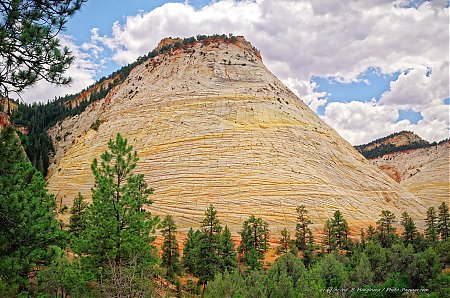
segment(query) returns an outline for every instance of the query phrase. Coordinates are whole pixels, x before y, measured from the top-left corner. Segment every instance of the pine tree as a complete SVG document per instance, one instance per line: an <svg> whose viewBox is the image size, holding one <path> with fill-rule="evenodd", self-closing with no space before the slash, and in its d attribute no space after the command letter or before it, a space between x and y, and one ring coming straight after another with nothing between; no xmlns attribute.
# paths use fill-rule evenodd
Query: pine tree
<svg viewBox="0 0 450 298"><path fill-rule="evenodd" d="M348 236L348 226L347 222L342 215L342 214L339 210L335 211L331 224L332 226L332 234L336 244L338 248L342 248L346 245Z"/></svg>
<svg viewBox="0 0 450 298"><path fill-rule="evenodd" d="M220 238L219 253L220 259L222 260L221 265L220 271L223 272L227 271L227 272L231 273L237 268L236 255L234 244L231 238L231 234L230 230L227 225L226 225L222 234Z"/></svg>
<svg viewBox="0 0 450 298"><path fill-rule="evenodd" d="M269 236L268 223L264 221L260 218L257 218L252 214L243 224L242 231L240 232L241 238L241 242L238 249L240 256L241 261L251 269L262 269L262 262L264 255L268 248L268 242Z"/></svg>
<svg viewBox="0 0 450 298"><path fill-rule="evenodd" d="M86 223L85 212L88 205L84 200L84 198L81 194L80 191L77 196L74 200L74 202L72 207L70 211L71 214L69 226L69 231L73 236L78 237L82 232L86 230Z"/></svg>
<svg viewBox="0 0 450 298"><path fill-rule="evenodd" d="M402 213L402 219L401 223L404 229L402 236L404 242L406 246L413 243L417 235L417 229L413 220L406 211Z"/></svg>
<svg viewBox="0 0 450 298"><path fill-rule="evenodd" d="M442 203L439 207L438 228L438 230L442 240L446 241L449 237L450 231L450 218L449 209L448 205L444 202L442 202Z"/></svg>
<svg viewBox="0 0 450 298"><path fill-rule="evenodd" d="M381 218L377 222L377 227L378 235L380 242L380 244L384 247L390 247L392 244L395 237L395 234L396 230L394 226L395 222L396 224L395 216L391 211L387 210L383 210L381 214Z"/></svg>
<svg viewBox="0 0 450 298"><path fill-rule="evenodd" d="M361 228L360 231L360 243L363 248L365 247L366 243L366 236L365 232L363 228Z"/></svg>
<svg viewBox="0 0 450 298"><path fill-rule="evenodd" d="M35 169L27 159L18 141L18 137L12 128L8 127L0 131L0 257L0 283L5 282L9 290L18 289L19 291L27 290L29 283L29 273L36 268L49 264L54 259L53 246L65 247L66 239L65 234L60 229L59 223L55 218L56 206L54 197L48 194L45 188L46 184L44 177Z"/></svg>
<svg viewBox="0 0 450 298"><path fill-rule="evenodd" d="M208 281L213 279L216 273L220 272L221 262L219 255L219 247L222 228L218 219L216 210L211 204L205 212L205 217L201 223L201 236L198 242L198 258L196 263L198 272L199 281L204 284Z"/></svg>
<svg viewBox="0 0 450 298"><path fill-rule="evenodd" d="M181 270L179 258L180 256L178 248L178 243L176 239L176 225L171 215L167 215L161 223L161 232L164 237L164 240L162 246L162 261L161 265L167 269L167 273L166 275L168 279L172 279L176 274L181 274Z"/></svg>
<svg viewBox="0 0 450 298"><path fill-rule="evenodd" d="M368 241L372 241L376 239L377 237L376 229L371 225L370 224L367 230L367 239Z"/></svg>
<svg viewBox="0 0 450 298"><path fill-rule="evenodd" d="M282 230L281 231L281 236L279 239L279 240L281 244L277 249L277 253L286 253L291 250L290 249L291 243L290 234L286 227Z"/></svg>
<svg viewBox="0 0 450 298"><path fill-rule="evenodd" d="M432 242L436 242L438 238L437 225L437 218L436 211L434 207L430 207L427 211L426 225L425 234L426 236L428 241Z"/></svg>
<svg viewBox="0 0 450 298"><path fill-rule="evenodd" d="M200 236L200 231L197 230L195 233L192 227L188 232L186 242L183 249L183 253L182 262L183 266L187 269L187 271L194 275L197 275L198 270L197 269L198 249L197 250L198 243Z"/></svg>
<svg viewBox="0 0 450 298"><path fill-rule="evenodd" d="M307 237L308 241L306 249L303 252L303 261L306 267L307 265L308 267L312 265L314 258L314 249L315 251L314 237L312 232L309 228L308 230L308 235Z"/></svg>
<svg viewBox="0 0 450 298"><path fill-rule="evenodd" d="M364 286L371 285L375 276L374 275L373 271L371 269L371 265L367 256L364 252L360 256L358 264L354 270L353 272L352 281L352 286L356 288L363 288Z"/></svg>
<svg viewBox="0 0 450 298"><path fill-rule="evenodd" d="M102 154L100 164L95 158L91 166L95 181L92 191L92 203L88 208L86 214L86 232L82 236L77 246L78 252L83 255L84 264L98 277L113 278L121 278L114 275L124 269L130 267L134 276L141 276L145 272L152 269L157 262L156 248L151 244L156 239L154 235L158 217L154 217L143 208L152 203L148 198L152 191L145 181L143 175L133 173L138 159L137 154L122 136L118 133L115 140L108 141L108 150ZM108 268L111 272L107 273L101 272L101 268ZM111 280L115 282L119 280Z"/></svg>
<svg viewBox="0 0 450 298"><path fill-rule="evenodd" d="M307 247L306 241L308 230L309 230L308 225L313 223L312 222L308 216L308 210L307 212L305 205L301 205L296 208L297 216L297 220L296 231L295 235L296 239L295 241L296 245L299 250L303 250Z"/></svg>
<svg viewBox="0 0 450 298"><path fill-rule="evenodd" d="M324 225L323 234L324 234L323 243L328 253L332 253L330 252L335 249L335 240L333 234L333 227L332 223L330 219L327 219Z"/></svg>
<svg viewBox="0 0 450 298"><path fill-rule="evenodd" d="M0 71L0 95L7 96L9 92L20 92L42 79L48 82L59 85L71 83L71 80L63 75L74 59L67 47L61 47L58 37L70 17L77 11L86 0L68 0L62 1L46 0L12 1L1 0L0 5L0 61L2 61L2 67Z"/></svg>

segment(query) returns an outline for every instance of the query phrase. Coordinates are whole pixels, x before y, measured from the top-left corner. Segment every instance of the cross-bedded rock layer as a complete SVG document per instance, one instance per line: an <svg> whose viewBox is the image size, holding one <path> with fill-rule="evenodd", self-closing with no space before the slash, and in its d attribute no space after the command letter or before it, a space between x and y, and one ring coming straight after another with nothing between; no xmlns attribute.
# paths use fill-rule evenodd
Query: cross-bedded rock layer
<svg viewBox="0 0 450 298"><path fill-rule="evenodd" d="M160 214L171 213L182 231L198 226L208 204L212 204L219 210L219 217L223 224L228 224L234 233L240 230L243 221L252 213L267 220L274 233L285 227L294 230L296 217L295 208L303 203L309 211L316 228L322 227L324 222L335 210L340 209L353 228L375 223L382 209L389 209L399 216L404 211L408 211L414 218L423 217L425 206L421 200L412 195L369 162L331 128L321 120L265 67L257 51L241 37L234 44L216 40L197 43L151 59L135 68L124 82L111 91L105 99L93 104L80 115L60 122L50 130L56 150L48 179L50 190L62 199L63 204L70 206L78 191L89 198L93 180L90 165L94 157L98 157L107 147L107 141L119 132L133 145L140 158L137 171L144 174L149 185L155 189L151 209ZM96 119L103 121L97 132L89 127Z"/></svg>
<svg viewBox="0 0 450 298"><path fill-rule="evenodd" d="M449 202L450 198L450 142L448 141L438 145L429 147L402 151L392 153L370 160L376 165L394 179L406 188L412 193L421 198L429 206L436 206L443 202Z"/></svg>

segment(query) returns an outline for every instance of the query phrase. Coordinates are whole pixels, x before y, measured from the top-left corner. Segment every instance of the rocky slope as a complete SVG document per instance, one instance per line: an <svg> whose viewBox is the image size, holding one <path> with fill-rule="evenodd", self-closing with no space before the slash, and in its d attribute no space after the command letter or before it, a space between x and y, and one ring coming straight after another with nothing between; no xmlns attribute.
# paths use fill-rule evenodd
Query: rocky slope
<svg viewBox="0 0 450 298"><path fill-rule="evenodd" d="M446 141L435 146L394 152L371 160L371 161L395 180L405 187L412 193L423 199L429 206L436 206L442 202L449 202L450 198L450 141Z"/></svg>
<svg viewBox="0 0 450 298"><path fill-rule="evenodd" d="M295 207L301 204L306 205L318 230L324 222L337 209L341 210L353 228L376 222L382 209L389 209L399 216L404 211L408 211L415 219L423 217L426 205L379 170L318 117L265 67L258 52L240 36L234 41L229 43L219 39L206 39L150 59L134 68L125 81L110 91L106 98L92 104L80 115L61 121L50 130L56 151L48 177L49 189L69 207L78 191L89 198L93 180L90 168L91 161L106 149L107 141L119 132L127 138L137 151L140 158L137 171L143 173L149 185L155 189L152 209L159 214L172 213L182 232L192 226L196 227L208 205L212 204L218 209L221 223L228 224L234 233L240 230L242 222L252 213L268 221L275 236L281 228L295 229ZM97 119L102 122L97 131L89 128Z"/></svg>
<svg viewBox="0 0 450 298"><path fill-rule="evenodd" d="M401 131L376 140L375 140L367 144L356 146L355 147L358 151L362 153L366 158L376 158L384 155L389 153L411 149L423 148L431 145L430 143L424 140L417 135L412 132L408 131Z"/></svg>

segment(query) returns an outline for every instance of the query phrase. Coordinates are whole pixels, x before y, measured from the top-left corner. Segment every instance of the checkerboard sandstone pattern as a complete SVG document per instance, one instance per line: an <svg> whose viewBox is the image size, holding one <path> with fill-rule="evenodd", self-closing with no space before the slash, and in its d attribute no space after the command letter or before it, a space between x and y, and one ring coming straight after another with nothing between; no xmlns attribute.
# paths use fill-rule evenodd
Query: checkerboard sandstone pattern
<svg viewBox="0 0 450 298"><path fill-rule="evenodd" d="M392 210L398 217L406 210L416 219L423 216L426 207L421 199L414 196L368 161L311 110L265 67L258 52L240 36L234 44L216 40L195 44L151 59L133 69L125 81L110 92L106 98L91 105L80 115L61 121L50 129L56 151L48 178L49 188L61 203L70 207L78 191L89 198L93 180L90 165L94 157L98 157L107 148L107 141L119 132L133 145L140 159L136 170L144 174L149 186L154 188L152 211L162 215L168 213L173 215L182 233L190 227L198 227L207 205L212 204L218 209L221 222L228 225L235 234L239 231L242 223L251 214L262 217L269 222L273 237L283 228L295 229L295 207L303 203L309 211L315 228L320 231L324 222L335 210L340 209L353 229L375 223L382 209ZM103 121L97 132L89 127L96 119Z"/></svg>

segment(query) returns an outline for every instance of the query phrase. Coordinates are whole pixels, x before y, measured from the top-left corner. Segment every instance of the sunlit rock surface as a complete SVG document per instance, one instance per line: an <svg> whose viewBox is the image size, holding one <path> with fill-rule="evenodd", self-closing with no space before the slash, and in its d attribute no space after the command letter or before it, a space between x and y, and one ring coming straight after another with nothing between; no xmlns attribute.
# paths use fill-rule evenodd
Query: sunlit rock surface
<svg viewBox="0 0 450 298"><path fill-rule="evenodd" d="M90 106L81 115L61 121L50 130L56 151L48 178L49 188L62 203L70 207L78 191L89 198L93 180L90 165L94 157L98 157L107 148L107 141L119 132L133 145L140 158L136 171L144 174L149 185L154 188L152 211L162 215L169 213L173 215L182 233L190 227L197 227L208 205L213 204L219 212L219 219L235 233L239 231L243 222L252 214L266 219L274 236L283 228L295 229L295 208L302 204L306 205L316 229L321 230L324 222L337 209L341 210L353 229L375 223L383 209L392 210L398 217L406 210L415 218L423 218L426 206L422 200L414 196L368 161L330 127L321 120L265 67L258 52L241 37L233 44L218 40L195 44L154 58L136 67L125 81L110 92L106 98ZM103 121L97 132L89 127L96 119Z"/></svg>
<svg viewBox="0 0 450 298"><path fill-rule="evenodd" d="M370 160L382 170L406 188L412 193L421 198L429 206L436 206L443 202L449 202L450 198L450 142L448 141L436 146L402 151L389 154Z"/></svg>

